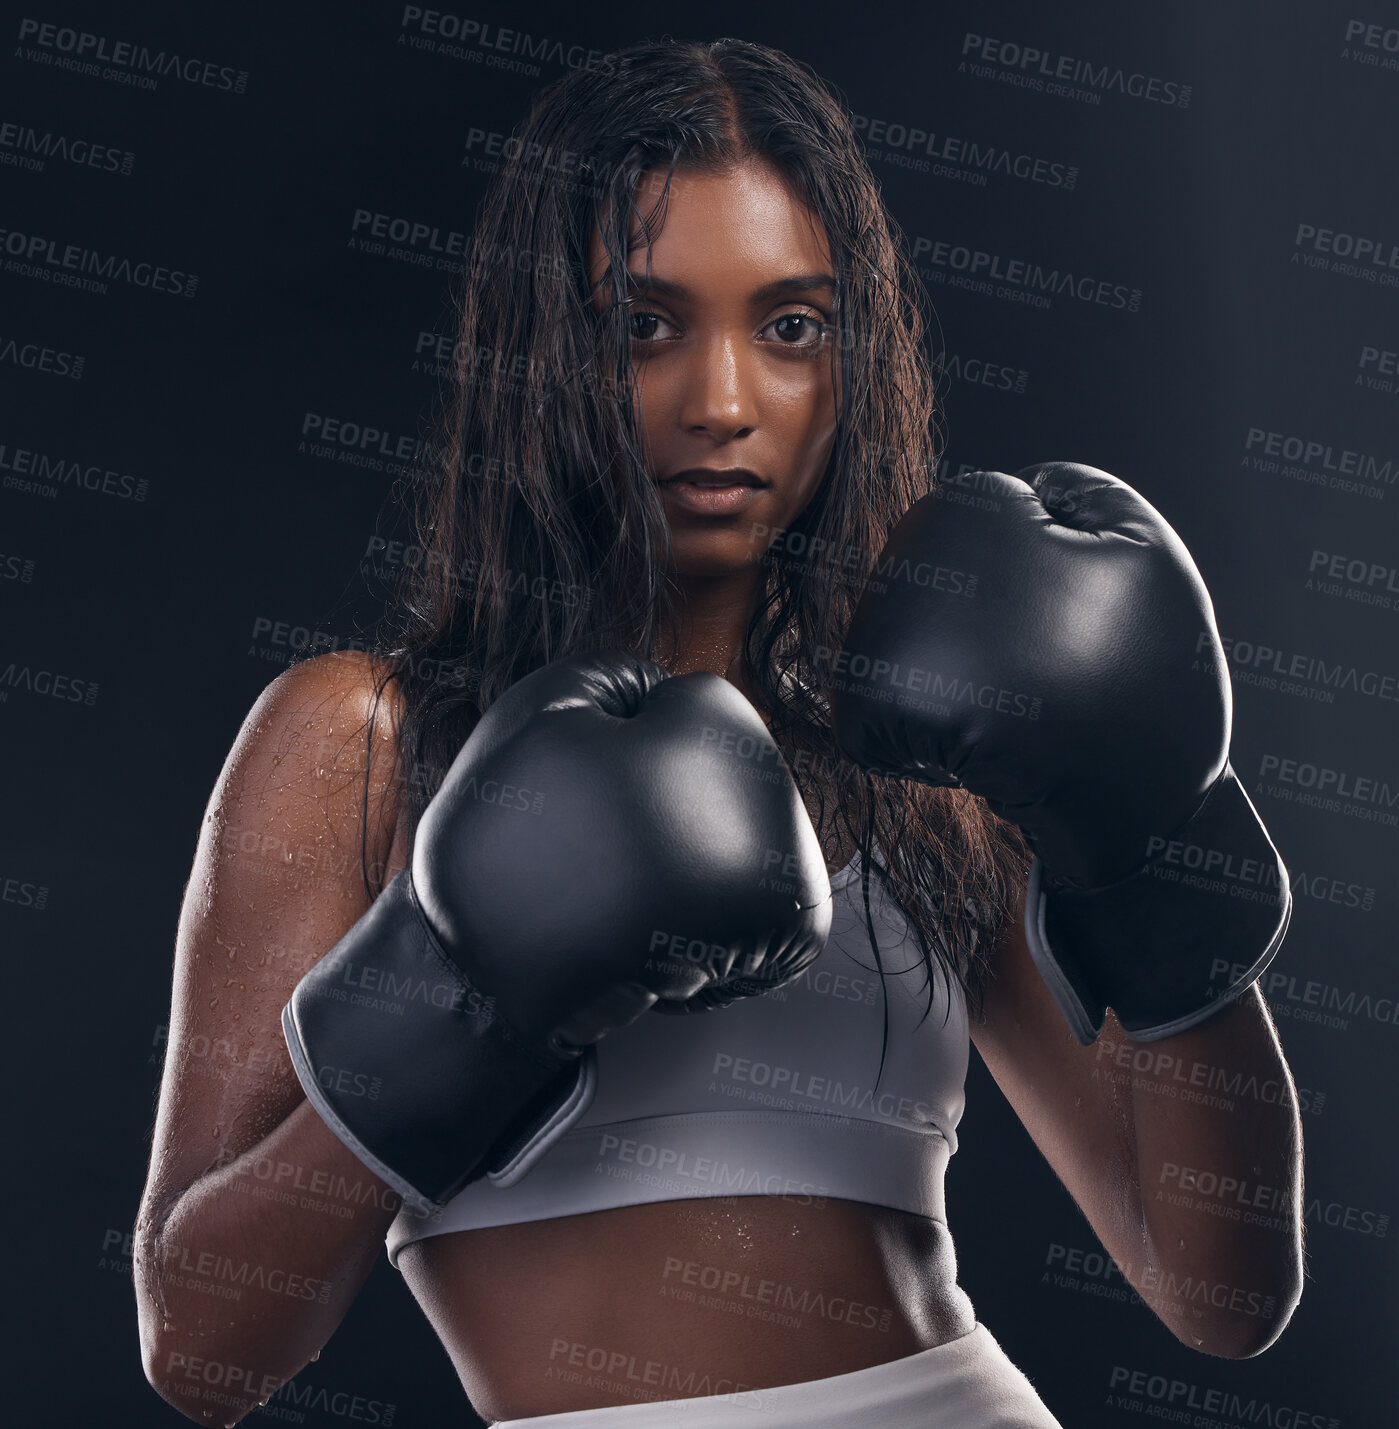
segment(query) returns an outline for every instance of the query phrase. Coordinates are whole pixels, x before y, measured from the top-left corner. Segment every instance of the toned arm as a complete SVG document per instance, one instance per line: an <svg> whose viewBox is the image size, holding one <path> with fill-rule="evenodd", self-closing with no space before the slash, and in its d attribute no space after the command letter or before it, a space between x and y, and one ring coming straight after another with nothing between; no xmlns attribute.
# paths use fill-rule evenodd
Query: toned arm
<svg viewBox="0 0 1399 1429"><path fill-rule="evenodd" d="M1199 1026L1153 1043L1131 1043L1110 1011L1098 1042L1084 1048L1076 1042L1034 965L1024 938L1022 911L998 948L982 1020L971 1024L971 1037L1003 1093L1123 1274L1181 1342L1204 1353L1237 1358L1259 1353L1279 1336L1300 1299L1303 1267L1301 1206L1302 1142L1295 1087L1270 1017L1257 985ZM1244 1202L1265 1209L1233 1215Z"/></svg>
<svg viewBox="0 0 1399 1429"><path fill-rule="evenodd" d="M168 1043L149 1170L136 1228L135 1282L145 1374L160 1394L196 1422L230 1424L266 1398L317 1354L343 1317L370 1270L398 1199L331 1134L305 1100L284 1046L279 1015L297 981L356 921L371 903L361 874L361 839L372 878L387 881L403 862L394 840L400 786L390 687L376 711L368 658L345 652L305 662L278 676L252 708L223 767L205 814L179 920Z"/></svg>

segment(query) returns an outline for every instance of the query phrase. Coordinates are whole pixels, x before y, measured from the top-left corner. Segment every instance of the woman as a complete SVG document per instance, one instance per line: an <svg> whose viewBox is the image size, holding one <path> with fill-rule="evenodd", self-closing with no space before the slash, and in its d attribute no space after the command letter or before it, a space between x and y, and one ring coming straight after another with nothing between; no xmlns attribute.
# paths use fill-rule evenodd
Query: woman
<svg viewBox="0 0 1399 1429"><path fill-rule="evenodd" d="M233 1423L314 1358L345 1314L384 1241L488 1421L567 1426L653 1423L640 1401L688 1400L689 1423L848 1423L1052 1426L1056 1421L978 1321L957 1276L940 1183L960 1115L968 1036L1124 1274L1182 1342L1216 1356L1255 1355L1280 1333L1300 1295L1300 1131L1290 1077L1256 986L1204 1023L1157 1044L1180 1064L1224 1065L1288 1089L1277 1105L1239 1099L1228 1114L1169 1097L1170 1071L1120 1071L1104 1048L1127 1045L1111 1017L1097 1047L1076 1044L1030 958L1021 926L1029 852L1017 830L968 793L864 775L834 742L815 652L840 647L861 585L894 522L931 485L933 404L913 279L841 106L813 73L777 52L734 40L639 44L542 91L483 209L463 289L457 384L433 467L420 482L419 541L389 633L374 654L331 653L274 680L246 720L209 805L180 922L168 1059L137 1238L137 1285L146 1373L161 1395L199 1422ZM805 796L846 921L803 984L689 1019L642 1017L600 1042L597 1104L572 1135L589 1163L568 1162L562 1142L513 1188L473 1184L434 1218L413 1217L322 1122L292 1073L278 1018L298 982L407 864L422 811L481 713L529 672L571 653L613 647L731 680L763 715ZM627 1136L643 1111L659 1127L701 1124L718 1106L755 1157L795 1105L808 1138L790 1155L804 1173L731 1196L685 1140ZM1155 1198L1167 1162L1280 1188L1271 1225L1242 1228L1188 1198ZM199 1291L167 1265L240 1264L238 1302ZM825 1104L811 1076L848 1057L859 1065L855 1103ZM796 1041L779 1099L760 1051L819 1023L822 1033ZM1242 1287L1251 1299L1192 1292L1204 1285Z"/></svg>

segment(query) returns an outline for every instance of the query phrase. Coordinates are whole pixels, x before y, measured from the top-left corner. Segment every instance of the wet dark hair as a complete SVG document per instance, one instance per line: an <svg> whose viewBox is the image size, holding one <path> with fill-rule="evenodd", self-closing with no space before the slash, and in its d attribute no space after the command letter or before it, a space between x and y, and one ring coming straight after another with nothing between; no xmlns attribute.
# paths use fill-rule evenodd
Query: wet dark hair
<svg viewBox="0 0 1399 1429"><path fill-rule="evenodd" d="M407 486L420 558L406 571L374 642L378 697L391 682L410 825L414 825L480 714L513 683L539 666L573 652L619 648L652 658L675 615L667 526L637 433L625 276L634 215L649 246L665 209L640 216L633 198L644 173L712 172L756 157L775 167L826 232L834 265L837 429L828 466L810 504L764 555L768 590L746 633L748 677L828 848L835 834L861 848L867 925L870 876L878 877L920 936L931 1010L935 974L957 980L978 1009L992 945L1007 925L1030 862L1023 836L968 792L870 776L842 756L832 733L823 679L893 523L933 485L940 437L926 333L925 296L837 95L808 67L774 49L731 38L705 43L664 39L634 44L539 91L480 207L457 298L460 324L451 391L428 455ZM588 270L591 236L600 228L607 253L607 308L592 306Z"/></svg>

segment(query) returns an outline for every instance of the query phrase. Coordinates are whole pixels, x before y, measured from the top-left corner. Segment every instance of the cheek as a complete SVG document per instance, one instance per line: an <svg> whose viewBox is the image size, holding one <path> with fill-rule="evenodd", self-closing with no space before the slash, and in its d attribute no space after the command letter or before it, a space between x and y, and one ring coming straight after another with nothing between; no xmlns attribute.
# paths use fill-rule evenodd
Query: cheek
<svg viewBox="0 0 1399 1429"><path fill-rule="evenodd" d="M812 367L791 376L781 384L776 399L786 421L814 436L834 427L835 409L831 372L828 364Z"/></svg>
<svg viewBox="0 0 1399 1429"><path fill-rule="evenodd" d="M658 374L654 365L633 364L633 388L634 392L633 411L637 429L648 444L661 440L668 429L674 406L673 394L663 377Z"/></svg>
<svg viewBox="0 0 1399 1429"><path fill-rule="evenodd" d="M804 474L818 473L824 469L836 428L836 407L829 370L812 373L804 384L790 393L784 409L784 425L788 436L806 456L801 466Z"/></svg>
<svg viewBox="0 0 1399 1429"><path fill-rule="evenodd" d="M804 509L816 492L826 471L835 440L837 424L836 404L828 375L824 374L811 395L805 409L805 425L801 435L802 460L795 474L799 479L800 493L797 497L798 509Z"/></svg>

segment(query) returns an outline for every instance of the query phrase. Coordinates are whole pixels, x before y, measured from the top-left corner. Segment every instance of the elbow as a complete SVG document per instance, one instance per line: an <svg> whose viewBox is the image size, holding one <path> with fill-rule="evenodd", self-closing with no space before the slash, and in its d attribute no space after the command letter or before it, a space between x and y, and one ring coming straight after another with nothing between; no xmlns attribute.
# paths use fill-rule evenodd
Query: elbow
<svg viewBox="0 0 1399 1429"><path fill-rule="evenodd" d="M205 1341L185 1343L179 1335L142 1333L142 1361L146 1380L166 1403L197 1424L231 1426L270 1398L282 1384L279 1377L231 1362Z"/></svg>
<svg viewBox="0 0 1399 1429"><path fill-rule="evenodd" d="M1268 1291L1250 1291L1239 1296L1232 1307L1187 1326L1171 1326L1177 1338L1188 1347L1214 1357L1235 1360L1248 1359L1263 1353L1277 1341L1289 1323L1301 1297L1302 1287L1300 1277L1293 1282Z"/></svg>
<svg viewBox="0 0 1399 1429"><path fill-rule="evenodd" d="M1253 1319L1233 1318L1224 1322L1195 1328L1187 1334L1178 1333L1177 1337L1188 1347L1213 1357L1234 1360L1248 1359L1261 1354L1277 1340L1286 1324L1286 1318L1272 1319Z"/></svg>

